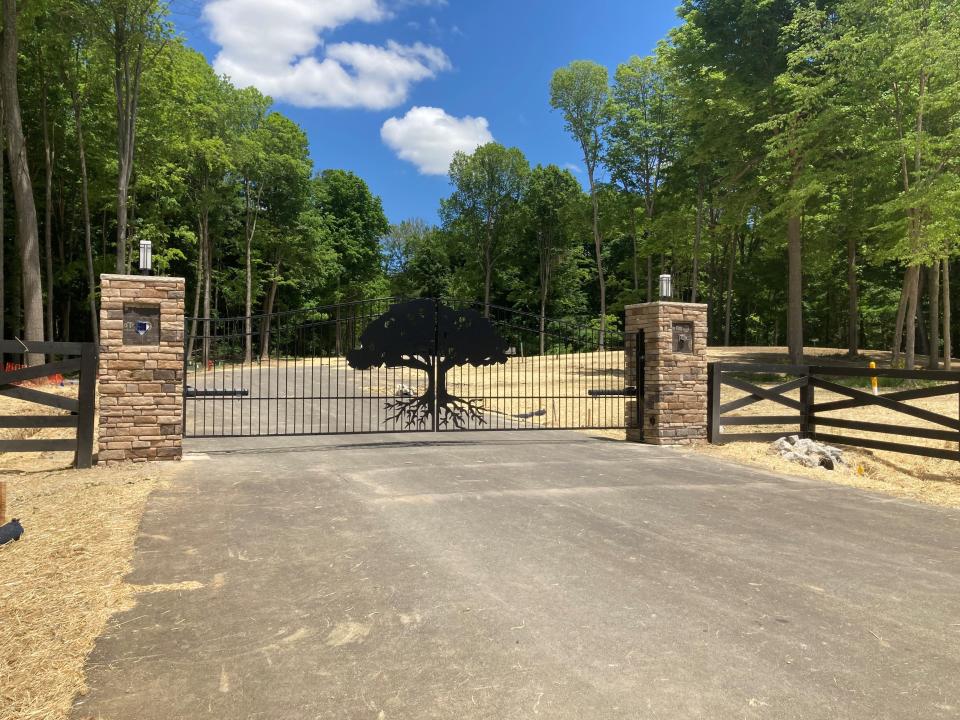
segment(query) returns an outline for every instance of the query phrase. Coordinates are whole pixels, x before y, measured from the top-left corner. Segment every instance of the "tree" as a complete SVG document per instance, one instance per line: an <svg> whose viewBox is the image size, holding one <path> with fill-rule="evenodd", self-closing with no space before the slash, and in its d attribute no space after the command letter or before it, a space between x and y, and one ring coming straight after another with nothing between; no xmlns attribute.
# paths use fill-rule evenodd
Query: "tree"
<svg viewBox="0 0 960 720"><path fill-rule="evenodd" d="M269 129L263 126L270 100L254 89L248 88L236 94L238 110L237 116L237 132L232 142L235 158L234 163L238 169L242 186L244 210L244 280L245 358L248 363L252 355L252 310L254 299L253 258L253 245L262 204L263 192L275 175L277 162L268 162L265 144L269 136Z"/></svg>
<svg viewBox="0 0 960 720"><path fill-rule="evenodd" d="M421 219L411 219L392 225L382 241L382 249L384 260L384 270L391 283L391 294L398 297L424 297L441 298L448 294L452 271L451 248L444 233L436 227L429 226Z"/></svg>
<svg viewBox="0 0 960 720"><path fill-rule="evenodd" d="M83 14L74 10L73 6L66 6L57 19L59 26L64 30L63 45L68 49L60 55L60 74L62 82L70 98L80 175L80 195L84 237L84 256L88 293L87 301L93 338L99 338L99 321L96 296L97 292L97 280L94 269L92 238L92 225L90 205L90 184L87 160L87 150L84 131L83 109L88 103L88 82L84 60L87 50L88 39L84 33Z"/></svg>
<svg viewBox="0 0 960 720"><path fill-rule="evenodd" d="M606 324L606 286L604 274L595 174L602 155L602 132L609 118L608 99L609 95L608 72L605 67L589 61L574 61L567 67L556 70L553 75L550 88L552 108L563 112L566 130L580 146L587 173L593 212L593 236L600 294L600 323L599 348L604 349Z"/></svg>
<svg viewBox="0 0 960 720"><path fill-rule="evenodd" d="M116 145L118 166L116 188L117 245L116 271L121 274L127 271L127 248L129 199L137 145L137 126L141 88L144 70L163 48L165 43L165 29L160 18L162 7L157 0L106 0L99 4L97 19L102 38L111 48L113 63L113 82L116 110Z"/></svg>
<svg viewBox="0 0 960 720"><path fill-rule="evenodd" d="M317 239L315 225L301 215L309 209L311 185L310 180L312 164L309 158L307 139L301 128L292 121L278 113L271 113L265 119L262 136L263 144L256 203L260 208L258 215L267 226L262 234L262 260L269 284L264 303L264 322L268 327L274 309L279 286L286 281L289 275L297 276L310 255L313 242ZM269 330L262 333L261 356L266 357L269 347ZM244 233L249 242L252 230L246 226ZM244 196L249 197L249 190L245 188Z"/></svg>
<svg viewBox="0 0 960 720"><path fill-rule="evenodd" d="M27 147L22 125L18 85L18 53L17 8L15 0L3 0L3 30L2 57L1 62L4 123L7 139L7 148L17 221L17 243L20 256L25 334L27 340L40 341L44 339L43 305L39 251L39 238L36 209L29 166ZM42 364L44 358L43 354L32 353L27 355L26 362L31 365Z"/></svg>
<svg viewBox="0 0 960 720"><path fill-rule="evenodd" d="M523 192L529 171L529 163L518 148L507 148L495 142L491 142L477 148L473 154L458 152L454 155L449 172L450 181L456 190L441 205L441 215L447 228L455 226L474 241L479 256L483 278L484 316L489 317L494 268L505 245L505 227Z"/></svg>
<svg viewBox="0 0 960 720"><path fill-rule="evenodd" d="M545 352L545 334L546 314L553 287L554 275L564 261L572 255L577 238L569 229L569 214L582 193L581 187L569 171L562 170L555 165L543 166L538 165L531 174L524 200L524 206L528 215L528 222L536 241L537 252L540 350L542 356Z"/></svg>
<svg viewBox="0 0 960 720"><path fill-rule="evenodd" d="M834 72L845 82L850 82L863 106L873 109L865 128L866 142L875 157L885 158L888 171L898 171L901 189L882 206L887 225L896 234L889 254L907 264L894 335L894 359L899 358L901 333L905 338L905 366L914 366L916 317L920 306L919 279L922 265L935 266L946 254L959 230L954 201L959 183L955 158L960 149L955 109L960 101L960 20L954 3L943 0L925 0L914 3L869 4L861 0L848 0L834 47L839 58ZM937 283L930 282L931 306L936 306ZM852 59L857 63L854 69L847 65ZM931 321L940 313L931 310ZM939 348L932 348L930 354L935 356Z"/></svg>
<svg viewBox="0 0 960 720"><path fill-rule="evenodd" d="M653 220L664 177L675 157L677 139L677 103L669 87L666 75L669 71L667 63L657 56L641 58L634 55L628 62L617 66L610 105L610 122L606 128L606 149L604 161L610 172L612 181L619 184L625 191L640 198L644 212L645 223L644 236L648 234ZM634 290L639 288L638 244L639 232L634 232L633 282ZM691 301L696 303L696 283L693 282L694 296ZM648 263L648 289L652 281ZM693 275L696 275L696 252Z"/></svg>
<svg viewBox="0 0 960 720"><path fill-rule="evenodd" d="M382 275L380 260L380 241L388 232L389 226L380 198L372 193L365 181L354 173L345 170L327 169L312 180L311 189L313 205L322 216L334 250L339 258L339 272L336 279L336 299L361 300L373 284L379 282Z"/></svg>
<svg viewBox="0 0 960 720"><path fill-rule="evenodd" d="M365 371L375 367L399 368L404 367L419 370L427 375L427 390L419 397L388 400L385 407L393 413L386 421L403 420L408 428L427 429L427 423L432 417L438 429L451 425L462 430L470 420L480 424L485 422L480 401L460 399L447 390L446 375L452 368L468 364L477 367L506 363L507 345L488 318L470 308L455 309L432 299L419 299L391 306L386 313L369 324L360 337L360 347L347 353L347 363L356 370Z"/></svg>

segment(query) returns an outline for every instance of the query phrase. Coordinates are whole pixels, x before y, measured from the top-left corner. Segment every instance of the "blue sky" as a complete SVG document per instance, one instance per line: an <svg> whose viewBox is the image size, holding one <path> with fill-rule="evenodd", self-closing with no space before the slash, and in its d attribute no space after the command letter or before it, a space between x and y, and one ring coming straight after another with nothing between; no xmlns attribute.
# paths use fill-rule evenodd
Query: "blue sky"
<svg viewBox="0 0 960 720"><path fill-rule="evenodd" d="M238 85L253 84L276 99L276 108L297 121L307 132L316 169L345 168L360 174L380 197L391 222L417 216L435 223L439 200L451 191L442 169L454 148L469 149L490 138L521 149L531 162L580 167L579 151L563 130L562 118L549 107L549 79L554 69L575 59L591 59L613 68L634 54L646 55L677 21L674 0L471 0L174 0L171 17L180 33Z"/></svg>

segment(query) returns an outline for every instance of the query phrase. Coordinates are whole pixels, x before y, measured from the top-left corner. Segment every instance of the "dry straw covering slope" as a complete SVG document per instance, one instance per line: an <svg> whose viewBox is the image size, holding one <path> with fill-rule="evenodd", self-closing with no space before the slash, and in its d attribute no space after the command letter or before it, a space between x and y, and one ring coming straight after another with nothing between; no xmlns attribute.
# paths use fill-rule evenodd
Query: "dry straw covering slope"
<svg viewBox="0 0 960 720"><path fill-rule="evenodd" d="M164 466L147 464L80 471L70 469L70 453L17 454L5 453L0 454L0 478L7 486L7 517L18 517L26 529L22 540L0 546L0 720L54 719L68 717L73 698L85 691L83 664L111 614L130 607L134 601L134 588L123 581L129 571L134 541L147 496L158 482ZM42 410L36 406L0 397L0 415L35 414ZM65 430L24 431L0 429L0 437L54 437ZM70 394L75 388L65 387L55 391Z"/></svg>

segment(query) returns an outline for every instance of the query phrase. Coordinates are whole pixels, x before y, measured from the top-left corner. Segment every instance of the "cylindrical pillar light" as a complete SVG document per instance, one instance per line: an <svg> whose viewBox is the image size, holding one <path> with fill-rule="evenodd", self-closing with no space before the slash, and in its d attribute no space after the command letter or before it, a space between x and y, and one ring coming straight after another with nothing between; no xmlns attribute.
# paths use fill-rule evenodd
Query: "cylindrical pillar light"
<svg viewBox="0 0 960 720"><path fill-rule="evenodd" d="M659 276L660 286L660 300L668 300L672 298L672 276L669 274L662 274Z"/></svg>
<svg viewBox="0 0 960 720"><path fill-rule="evenodd" d="M152 275L152 242L149 240L141 240L139 244L140 251L139 260L140 275Z"/></svg>

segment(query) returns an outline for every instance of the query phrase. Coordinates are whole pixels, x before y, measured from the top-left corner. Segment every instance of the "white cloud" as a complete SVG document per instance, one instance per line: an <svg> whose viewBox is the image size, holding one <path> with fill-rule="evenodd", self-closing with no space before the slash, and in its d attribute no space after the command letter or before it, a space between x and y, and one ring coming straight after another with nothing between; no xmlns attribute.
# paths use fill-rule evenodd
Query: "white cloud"
<svg viewBox="0 0 960 720"><path fill-rule="evenodd" d="M563 165L563 168L574 173L579 174L583 174L583 169L578 165L574 163L568 162Z"/></svg>
<svg viewBox="0 0 960 720"><path fill-rule="evenodd" d="M493 141L486 118L467 116L460 118L449 115L442 108L428 107L413 107L402 117L391 117L381 127L381 138L399 157L416 165L422 174L443 175L447 173L455 151L471 152L481 145Z"/></svg>
<svg viewBox="0 0 960 720"><path fill-rule="evenodd" d="M430 78L450 67L449 59L440 48L420 43L405 46L389 40L385 46L345 42L328 45L320 57L315 53L323 44L323 33L353 21L374 22L388 18L390 13L380 0L235 0L213 0L205 6L204 17L210 23L211 39L222 48L213 62L217 71L227 75L239 86L253 86L279 100L305 107L359 107L371 109L384 109L404 103L413 83Z"/></svg>

